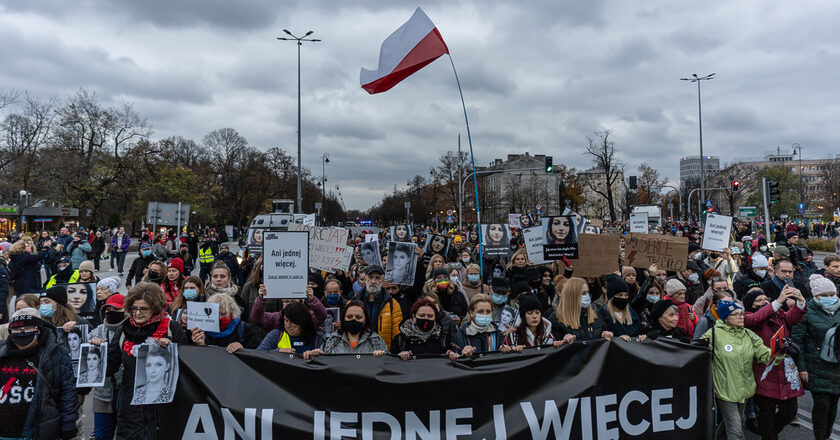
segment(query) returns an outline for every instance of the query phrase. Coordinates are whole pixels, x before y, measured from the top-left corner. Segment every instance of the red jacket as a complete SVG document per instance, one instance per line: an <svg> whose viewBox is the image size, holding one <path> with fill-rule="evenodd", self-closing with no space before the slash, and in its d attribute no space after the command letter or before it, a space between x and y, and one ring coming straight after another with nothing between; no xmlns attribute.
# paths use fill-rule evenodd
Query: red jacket
<svg viewBox="0 0 840 440"><path fill-rule="evenodd" d="M685 302L680 302L667 295L662 299L670 299L678 309L678 318L677 327L679 328L688 335L693 335L694 331L699 319L692 306Z"/></svg>
<svg viewBox="0 0 840 440"><path fill-rule="evenodd" d="M787 311L780 309L774 313L772 301L755 312L746 312L745 319L745 327L751 330L763 339L765 345L769 347L770 340L779 328L784 327L783 337L789 338L791 328L803 319L807 310L807 304L803 310L796 306ZM767 364L754 364L754 371L756 383L756 394L779 400L786 400L804 395L804 389L800 382L799 389L793 390L785 374L785 364L781 363L774 366L763 381L760 380Z"/></svg>

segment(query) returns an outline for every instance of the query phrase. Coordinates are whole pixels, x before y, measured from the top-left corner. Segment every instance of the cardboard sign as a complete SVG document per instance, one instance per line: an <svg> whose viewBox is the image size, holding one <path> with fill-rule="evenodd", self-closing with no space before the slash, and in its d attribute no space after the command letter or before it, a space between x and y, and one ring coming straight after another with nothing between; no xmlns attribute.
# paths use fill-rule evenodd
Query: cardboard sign
<svg viewBox="0 0 840 440"><path fill-rule="evenodd" d="M656 264L659 269L678 271L684 271L686 266L688 253L688 238L649 234L628 234L625 241L625 264L637 268L647 268L652 264Z"/></svg>
<svg viewBox="0 0 840 440"><path fill-rule="evenodd" d="M267 291L266 298L289 298L302 299L306 298L306 291L308 279L308 265L310 253L310 247L309 234L304 231L287 231L285 232L266 232L264 247L264 258L263 281Z"/></svg>
<svg viewBox="0 0 840 440"><path fill-rule="evenodd" d="M543 229L540 227L533 227L531 228L524 228L522 231L529 260L535 264L544 264L550 262L544 259L543 252Z"/></svg>
<svg viewBox="0 0 840 440"><path fill-rule="evenodd" d="M219 304L215 303L187 301L187 329L192 329L197 327L203 331L220 332L219 315Z"/></svg>
<svg viewBox="0 0 840 440"><path fill-rule="evenodd" d="M604 274L615 272L618 268L619 237L615 235L605 235L583 234L579 236L578 248L578 259L573 262L574 272L574 276L579 277L597 277Z"/></svg>
<svg viewBox="0 0 840 440"><path fill-rule="evenodd" d="M648 213L644 212L637 213L630 213L630 233L639 233L648 234Z"/></svg>
<svg viewBox="0 0 840 440"><path fill-rule="evenodd" d="M315 214L308 214L306 215L305 215L303 220L303 224L307 226L315 226Z"/></svg>
<svg viewBox="0 0 840 440"><path fill-rule="evenodd" d="M348 246L346 248L339 267L336 267L337 270L348 271L352 263L354 254L354 247Z"/></svg>
<svg viewBox="0 0 840 440"><path fill-rule="evenodd" d="M519 214L512 213L510 214L509 215L509 219L508 223L510 228L521 228L520 221L521 215Z"/></svg>
<svg viewBox="0 0 840 440"><path fill-rule="evenodd" d="M345 229L333 227L314 227L297 224L290 229L293 231L307 231L309 234L309 267L315 269L333 272L335 268L344 268L343 264L344 254L347 247L347 239L349 231Z"/></svg>
<svg viewBox="0 0 840 440"><path fill-rule="evenodd" d="M718 214L707 214L701 247L704 249L721 252L728 247L730 239L730 234L732 223L732 217Z"/></svg>

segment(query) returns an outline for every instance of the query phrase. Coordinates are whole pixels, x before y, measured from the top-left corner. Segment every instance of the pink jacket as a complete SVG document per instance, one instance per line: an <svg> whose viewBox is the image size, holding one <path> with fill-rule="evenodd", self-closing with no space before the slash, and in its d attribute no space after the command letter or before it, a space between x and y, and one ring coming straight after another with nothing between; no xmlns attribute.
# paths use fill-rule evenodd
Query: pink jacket
<svg viewBox="0 0 840 440"><path fill-rule="evenodd" d="M755 312L747 312L745 316L745 327L751 330L763 339L765 345L769 347L770 340L780 327L784 327L783 337L789 338L791 328L803 319L807 310L807 305L801 310L797 305L787 311L781 309L774 311L772 302ZM803 385L799 384L798 389L792 389L791 383L786 376L784 362L773 367L764 380L760 380L761 376L766 368L766 364L755 364L754 369L756 384L756 394L779 400L786 400L804 395Z"/></svg>
<svg viewBox="0 0 840 440"><path fill-rule="evenodd" d="M252 324L269 331L275 329L279 329L283 328L283 312L265 312L266 301L262 296L258 296L255 300L251 310L250 318ZM306 301L305 303L315 323L316 327L320 326L326 318L326 310L322 302L313 296L310 300Z"/></svg>

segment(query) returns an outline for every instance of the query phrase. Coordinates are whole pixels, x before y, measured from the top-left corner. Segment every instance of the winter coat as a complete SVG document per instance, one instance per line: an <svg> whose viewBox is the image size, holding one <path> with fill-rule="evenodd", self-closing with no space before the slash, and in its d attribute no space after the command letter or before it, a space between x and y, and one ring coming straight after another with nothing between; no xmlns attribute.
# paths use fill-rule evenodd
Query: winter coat
<svg viewBox="0 0 840 440"><path fill-rule="evenodd" d="M24 250L20 253L14 254L10 254L9 266L10 276L10 281L14 282L14 288L16 297L26 293L38 293L42 291L41 275L40 270L40 261L47 255L46 251L30 254ZM11 249L6 252L13 252Z"/></svg>
<svg viewBox="0 0 840 440"><path fill-rule="evenodd" d="M128 252L130 244L130 238L127 233L122 235L122 240L117 240L121 237L118 234L113 236L110 241L110 246L116 250L117 249L123 252Z"/></svg>
<svg viewBox="0 0 840 440"><path fill-rule="evenodd" d="M230 252L220 253L216 255L216 260L222 260L230 270L232 282L241 285L241 269L239 264L234 253Z"/></svg>
<svg viewBox="0 0 840 440"><path fill-rule="evenodd" d="M755 393L756 386L753 368L755 362L767 364L770 359L770 349L765 345L760 337L747 328L727 325L723 320L718 320L713 328L706 332L700 339L709 340L713 356L713 377L715 397L728 402L742 403Z"/></svg>
<svg viewBox="0 0 840 440"><path fill-rule="evenodd" d="M91 251L94 255L99 256L104 252L106 247L104 237L94 238L91 244L92 251Z"/></svg>
<svg viewBox="0 0 840 440"><path fill-rule="evenodd" d="M374 297L374 301L368 301L368 295L365 289L359 296L364 304L370 318L369 327L378 332L389 348L394 337L400 332L399 327L403 320L402 311L398 302L391 297L388 293L382 290Z"/></svg>
<svg viewBox="0 0 840 440"><path fill-rule="evenodd" d="M36 367L37 375L34 396L27 414L23 432L23 438L44 439L58 439L62 432L75 431L78 414L78 397L75 385L75 377L68 348L57 336L56 328L45 321L40 326L41 332L39 336L43 341L38 351L38 363ZM0 341L0 365L5 365L5 362L17 348L7 346L12 342Z"/></svg>
<svg viewBox="0 0 840 440"><path fill-rule="evenodd" d="M717 318L710 310L703 315L698 321L695 327L692 340L699 340L709 329L715 325Z"/></svg>
<svg viewBox="0 0 840 440"><path fill-rule="evenodd" d="M602 317L595 311L595 320L591 323L588 322L591 308L581 309L578 328L574 329L563 323L557 321L555 312L551 314L548 319L552 324L552 330L555 340L562 340L566 334L574 335L576 341L582 341L600 339L602 338L602 334L605 330L605 324Z"/></svg>
<svg viewBox="0 0 840 440"><path fill-rule="evenodd" d="M780 328L784 327L782 337L790 338L790 329L802 320L806 313L807 305L804 310L796 306L787 311L777 308L779 304L774 301L765 305L755 312L747 312L745 318L745 326L756 333L763 340L765 345L769 347L771 338ZM767 364L756 364L754 368L755 380L757 384L756 394L779 400L785 400L798 397L805 394L797 378L794 382L787 380L791 373L796 376L796 372L787 363L783 362L774 366L765 379L760 380Z"/></svg>
<svg viewBox="0 0 840 440"><path fill-rule="evenodd" d="M667 295L662 298L665 299L670 299L678 309L678 321L677 326L687 335L693 335L699 318L692 307L689 302L680 302Z"/></svg>
<svg viewBox="0 0 840 440"><path fill-rule="evenodd" d="M454 282L450 284L444 293L439 291L436 286L434 280L428 280L425 284L423 290L423 294L436 293L440 300L441 307L448 312L463 319L468 311L468 302L467 295L461 290L456 287Z"/></svg>
<svg viewBox="0 0 840 440"><path fill-rule="evenodd" d="M804 386L812 392L840 394L840 365L822 360L820 354L826 331L834 325L840 324L840 309L833 314L826 312L817 300L813 299L808 302L808 309L804 317L791 331L792 340L800 347L801 352L797 360L797 366L800 372L808 372L808 382Z"/></svg>
<svg viewBox="0 0 840 440"><path fill-rule="evenodd" d="M496 351L504 344L504 337L501 331L497 329L494 323L489 324L489 329L487 332L472 334L468 330L472 321L468 321L462 325L458 333L455 334L452 342L453 350L461 354L465 346L471 346L476 348L475 353L482 353Z"/></svg>
<svg viewBox="0 0 840 440"><path fill-rule="evenodd" d="M552 325L550 321L543 317L540 325L543 326L543 340L539 343L535 343L539 341L534 341L533 345L528 338L536 338L536 335L532 333L530 329L526 330L529 337L524 340L520 340L518 337L517 332L513 332L506 335L505 340L505 344L512 347L514 346L521 345L527 347L545 345L549 345L553 343L555 339L554 339L552 331ZM524 322L519 325L525 325Z"/></svg>
<svg viewBox="0 0 840 440"><path fill-rule="evenodd" d="M615 337L624 335L632 337L638 336L640 327L640 320L637 314L632 308L628 308L632 318L631 324L622 324L614 320L606 305L605 305L598 309L598 314L605 324L605 330L612 332Z"/></svg>
<svg viewBox="0 0 840 440"><path fill-rule="evenodd" d="M355 347L351 347L346 333L341 333L335 334L328 339L324 345L323 351L327 354L370 354L374 351L387 351L388 347L380 336L369 329L365 329L361 334L358 342Z"/></svg>
<svg viewBox="0 0 840 440"><path fill-rule="evenodd" d="M435 323L431 334L424 339L423 337L415 327L413 319L408 319L400 325L400 333L395 336L390 347L391 354L399 354L400 352L407 351L414 355L429 354L444 354L451 349L451 337L447 331L439 323Z"/></svg>
<svg viewBox="0 0 840 440"><path fill-rule="evenodd" d="M255 300L251 310L250 323L267 331L283 328L283 314L282 310L275 312L266 312L266 299L258 296ZM326 310L321 302L314 297L307 299L305 303L317 327L320 327L326 318Z"/></svg>
<svg viewBox="0 0 840 440"><path fill-rule="evenodd" d="M274 329L263 338L256 350L273 351L278 351L278 345L285 332L280 329ZM326 335L320 330L319 329L307 345L312 349L323 348L326 341ZM303 348L294 348L294 341L292 341L293 349L300 354L303 353L299 351Z"/></svg>
<svg viewBox="0 0 840 440"><path fill-rule="evenodd" d="M763 282L760 286L770 301L775 301L780 295L784 284L774 276ZM806 288L806 286L794 278L793 283L794 287L800 291L807 301L811 297L810 289Z"/></svg>
<svg viewBox="0 0 840 440"><path fill-rule="evenodd" d="M747 293L747 286L752 283L756 283L761 284L768 280L765 274L765 278L759 278L752 268L748 268L746 272L739 273L734 282L732 288L738 297L741 298Z"/></svg>
<svg viewBox="0 0 840 440"><path fill-rule="evenodd" d="M126 285L134 285L142 281L144 275L144 269L146 269L151 262L155 261L155 257L151 253L148 257L139 256L133 261L126 278Z"/></svg>
<svg viewBox="0 0 840 440"><path fill-rule="evenodd" d="M237 325L237 328L229 335L215 339L211 338L209 334L205 331L205 341L206 345L211 346L227 347L230 343L239 342L245 349L255 349L259 346L260 341L255 334L251 325L245 322L240 320Z"/></svg>
<svg viewBox="0 0 840 440"><path fill-rule="evenodd" d="M117 332L113 341L109 341L108 350L107 375L112 376L123 367L123 376L120 386L117 419L117 425L116 438L120 440L125 439L140 439L153 440L157 438L157 432L160 427L157 422L156 416L158 412L174 411L173 403L146 405L130 405L134 395L134 383L137 360L134 356L129 356L123 349L122 326ZM172 343L187 344L188 340L183 329L174 320L170 319L168 331L164 337L169 338Z"/></svg>

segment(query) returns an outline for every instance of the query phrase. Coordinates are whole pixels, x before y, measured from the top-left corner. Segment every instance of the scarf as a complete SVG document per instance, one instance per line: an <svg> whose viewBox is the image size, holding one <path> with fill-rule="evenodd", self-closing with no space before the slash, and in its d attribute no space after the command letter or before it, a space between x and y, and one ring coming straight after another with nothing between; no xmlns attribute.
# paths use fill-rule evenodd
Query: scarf
<svg viewBox="0 0 840 440"><path fill-rule="evenodd" d="M408 319L401 324L400 327L401 332L411 340L421 343L425 343L429 338L440 333L441 327L436 321L432 327L433 328L426 332L421 331L417 329L412 319Z"/></svg>
<svg viewBox="0 0 840 440"><path fill-rule="evenodd" d="M486 326L482 327L477 326L474 321L470 320L469 324L465 330L465 333L470 336L473 336L477 334L484 333L493 332L496 330L492 322Z"/></svg>
<svg viewBox="0 0 840 440"><path fill-rule="evenodd" d="M219 332L205 331L205 335L211 339L221 339L230 336L236 329L240 322L241 318L236 318L231 321L225 329Z"/></svg>
<svg viewBox="0 0 840 440"><path fill-rule="evenodd" d="M169 328L170 319L167 313L161 312L142 324L137 324L133 316L130 316L128 321L123 324L123 332L125 340L123 344L123 349L129 356L133 357L132 350L136 344L141 344L145 342L147 338L159 339L166 335Z"/></svg>
<svg viewBox="0 0 840 440"><path fill-rule="evenodd" d="M206 294L208 298L216 294L226 294L231 297L235 297L238 292L238 288L235 284L231 283L230 287L224 288L218 288L211 284L206 287Z"/></svg>

